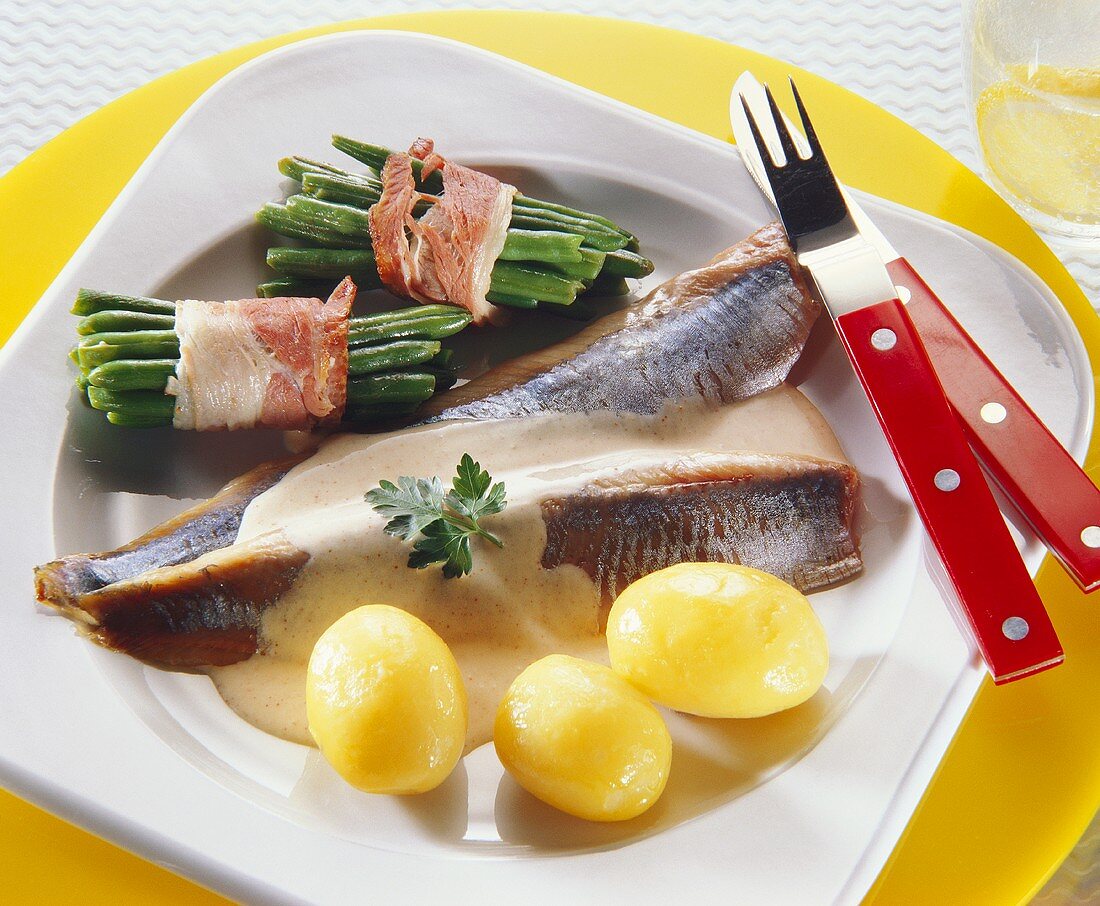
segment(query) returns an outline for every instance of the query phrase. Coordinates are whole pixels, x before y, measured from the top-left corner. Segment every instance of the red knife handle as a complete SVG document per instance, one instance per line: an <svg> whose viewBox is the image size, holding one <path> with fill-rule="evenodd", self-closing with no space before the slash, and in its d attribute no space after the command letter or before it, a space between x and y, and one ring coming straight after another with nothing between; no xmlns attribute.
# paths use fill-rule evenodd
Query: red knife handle
<svg viewBox="0 0 1100 906"><path fill-rule="evenodd" d="M1071 457L906 260L901 258L887 264L892 281L912 294L906 308L918 330L948 398L961 421L968 440L988 472L1039 537L1084 591L1090 592L1100 587L1100 489Z"/></svg>
<svg viewBox="0 0 1100 906"><path fill-rule="evenodd" d="M839 316L836 320L837 329L894 454L920 516L956 592L962 615L996 683L1009 682L1054 666L1064 660L1061 645L978 464L940 384L920 338L902 303L895 298Z"/></svg>

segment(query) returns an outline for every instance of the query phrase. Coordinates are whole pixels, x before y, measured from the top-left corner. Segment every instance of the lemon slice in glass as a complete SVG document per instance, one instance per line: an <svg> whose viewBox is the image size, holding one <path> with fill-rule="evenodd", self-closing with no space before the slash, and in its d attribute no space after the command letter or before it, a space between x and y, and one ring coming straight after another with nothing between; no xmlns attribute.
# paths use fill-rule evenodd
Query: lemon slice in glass
<svg viewBox="0 0 1100 906"><path fill-rule="evenodd" d="M992 84L979 95L976 105L977 130L986 161L996 178L1022 201L1048 216L1080 223L1100 222L1100 70L1041 66L1034 68L1010 67L1010 79Z"/></svg>

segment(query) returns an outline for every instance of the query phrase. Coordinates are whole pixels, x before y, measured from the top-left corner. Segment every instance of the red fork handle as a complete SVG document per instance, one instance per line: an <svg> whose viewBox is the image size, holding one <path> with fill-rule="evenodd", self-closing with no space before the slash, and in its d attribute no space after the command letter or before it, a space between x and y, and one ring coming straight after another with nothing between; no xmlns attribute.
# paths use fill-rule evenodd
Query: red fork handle
<svg viewBox="0 0 1100 906"><path fill-rule="evenodd" d="M1086 593L1100 588L1100 490L1071 457L906 260L901 257L887 265L892 280L912 294L906 307L932 360L946 394L962 424L968 440L987 471L1038 536Z"/></svg>
<svg viewBox="0 0 1100 906"><path fill-rule="evenodd" d="M837 317L837 329L894 454L920 516L956 592L962 615L996 683L1006 683L1057 665L1064 659L1061 645L978 464L942 388L912 321L901 302L894 298Z"/></svg>

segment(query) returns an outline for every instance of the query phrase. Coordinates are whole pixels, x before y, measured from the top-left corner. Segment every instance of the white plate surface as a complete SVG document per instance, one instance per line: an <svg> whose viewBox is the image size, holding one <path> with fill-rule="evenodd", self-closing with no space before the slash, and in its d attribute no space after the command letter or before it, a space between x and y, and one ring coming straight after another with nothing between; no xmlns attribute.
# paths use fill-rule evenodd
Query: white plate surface
<svg viewBox="0 0 1100 906"><path fill-rule="evenodd" d="M473 753L441 789L422 798L394 799L357 794L339 782L315 752L264 735L229 713L205 678L162 673L80 642L65 621L47 616L32 605L30 567L63 552L111 547L137 534L277 449L275 438L119 431L75 403L65 354L72 338L71 299L80 285L153 295L226 298L251 294L269 238L252 224L251 212L282 190L273 162L289 152L334 159L326 137L335 130L400 147L422 133L436 138L445 154L495 170L529 193L600 211L635 229L659 269L646 285L700 262L769 219L769 212L730 147L495 56L452 42L404 33L362 32L321 38L284 48L241 67L205 94L165 138L0 355L7 542L0 551L0 576L9 590L0 618L5 693L0 704L0 782L138 852L241 899L346 903L389 896L412 899L546 900L676 902L688 887L696 900L731 902L858 902L891 851L975 692L982 675L941 602L917 523L875 422L826 324L818 329L795 377L830 420L866 482L865 576L812 599L828 630L834 659L824 691L802 709L762 721L703 722L670 716L677 743L672 780L660 806L634 822L608 828L562 818L504 779L490 746ZM971 234L871 198L867 207L1064 443L1080 455L1093 417L1087 358L1073 326L1049 291L1017 262ZM512 338L507 354L569 323L544 319ZM1026 554L1035 567L1042 553L1029 541Z"/></svg>

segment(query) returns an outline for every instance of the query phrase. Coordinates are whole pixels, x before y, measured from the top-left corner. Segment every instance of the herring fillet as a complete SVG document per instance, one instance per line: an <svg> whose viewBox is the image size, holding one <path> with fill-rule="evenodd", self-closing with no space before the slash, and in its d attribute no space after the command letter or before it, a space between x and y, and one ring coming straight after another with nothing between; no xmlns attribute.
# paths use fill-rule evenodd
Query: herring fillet
<svg viewBox="0 0 1100 906"><path fill-rule="evenodd" d="M566 564L581 567L593 580L593 603L604 620L607 606L621 589L643 574L683 561L735 562L773 572L805 591L851 577L862 569L854 520L860 483L853 467L810 457L736 453L678 456L645 468L620 467L611 474L578 476L575 487L525 504L536 508L546 529L546 541L539 560L510 567L553 569ZM190 563L152 569L71 599L61 610L93 641L156 666L185 670L239 663L262 649L261 617L293 584L310 557L277 529L208 553ZM390 542L378 531L377 544Z"/></svg>
<svg viewBox="0 0 1100 906"><path fill-rule="evenodd" d="M188 563L151 569L75 598L62 612L75 621L82 633L101 645L157 666L179 669L234 664L252 655L258 649L260 621L263 611L276 602L289 589L310 556L296 547L279 531L210 552Z"/></svg>
<svg viewBox="0 0 1100 906"><path fill-rule="evenodd" d="M860 573L862 566L853 512L859 497L859 476L851 466L809 458L746 453L735 455L698 454L670 469L643 470L612 481L599 481L565 497L544 500L541 505L548 535L541 566L550 569L566 563L581 567L593 580L604 604L610 604L629 584L648 573L682 562L721 562L747 565L770 573L805 591L830 585Z"/></svg>
<svg viewBox="0 0 1100 906"><path fill-rule="evenodd" d="M821 308L804 284L781 226L773 222L716 256L710 263L671 278L633 306L611 313L566 340L497 366L478 378L434 397L417 411L418 422L460 418L516 418L544 412L579 412L605 410L654 415L672 401L700 397L715 402L734 402L772 389L784 380L799 357Z"/></svg>
<svg viewBox="0 0 1100 906"><path fill-rule="evenodd" d="M79 607L79 601L83 596L151 569L179 565L234 543L247 505L257 496L277 482L304 457L294 457L262 464L229 483L213 497L162 523L128 544L111 551L89 554L73 554L34 568L35 584L38 600L63 611Z"/></svg>

